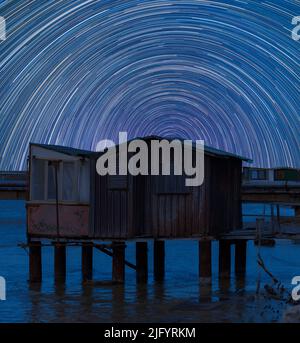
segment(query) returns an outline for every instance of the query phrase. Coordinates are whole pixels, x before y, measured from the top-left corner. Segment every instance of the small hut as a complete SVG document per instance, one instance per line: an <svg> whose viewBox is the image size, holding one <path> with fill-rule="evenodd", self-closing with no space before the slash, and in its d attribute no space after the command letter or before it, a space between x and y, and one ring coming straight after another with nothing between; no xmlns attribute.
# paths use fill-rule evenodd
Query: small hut
<svg viewBox="0 0 300 343"><path fill-rule="evenodd" d="M207 236L214 237L227 232L241 228L241 196L242 162L245 158L205 146L204 162L205 173L203 185L196 187L185 186L185 176L171 175L140 175L134 176L130 175L100 176L96 170L97 160L101 154L67 147L38 144L30 144L29 167L30 190L27 205L27 233L29 238L60 238L84 240L126 240L142 238L187 238ZM146 137L142 139L149 144L152 139L163 139L158 137Z"/></svg>

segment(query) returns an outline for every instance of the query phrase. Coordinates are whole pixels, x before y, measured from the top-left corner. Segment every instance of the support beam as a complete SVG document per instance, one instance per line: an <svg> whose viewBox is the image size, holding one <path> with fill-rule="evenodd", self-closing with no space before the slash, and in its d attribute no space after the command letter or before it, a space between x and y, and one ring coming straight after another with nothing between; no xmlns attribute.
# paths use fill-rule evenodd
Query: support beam
<svg viewBox="0 0 300 343"><path fill-rule="evenodd" d="M244 276L246 272L246 263L247 245L247 241L245 240L236 240L235 243L235 272L236 276Z"/></svg>
<svg viewBox="0 0 300 343"><path fill-rule="evenodd" d="M82 277L83 281L85 281L92 280L93 276L93 244L89 242L85 242L87 243L83 243L82 248Z"/></svg>
<svg viewBox="0 0 300 343"><path fill-rule="evenodd" d="M125 243L123 242L113 242L112 248L113 250L113 257L112 276L113 282L123 283L125 280Z"/></svg>
<svg viewBox="0 0 300 343"><path fill-rule="evenodd" d="M154 243L154 279L157 281L163 281L165 272L165 242L163 241L159 241L155 240Z"/></svg>
<svg viewBox="0 0 300 343"><path fill-rule="evenodd" d="M147 242L136 242L136 279L137 283L146 283L148 279L148 253Z"/></svg>
<svg viewBox="0 0 300 343"><path fill-rule="evenodd" d="M199 277L204 278L211 278L212 272L211 253L211 241L199 241Z"/></svg>
<svg viewBox="0 0 300 343"><path fill-rule="evenodd" d="M295 215L296 217L300 217L300 206L295 206L294 211L295 209Z"/></svg>
<svg viewBox="0 0 300 343"><path fill-rule="evenodd" d="M58 283L64 283L66 279L66 243L56 242L54 244L54 264L55 282Z"/></svg>
<svg viewBox="0 0 300 343"><path fill-rule="evenodd" d="M41 246L41 242L31 242L29 248L29 281L32 283L37 283L42 281L42 263Z"/></svg>
<svg viewBox="0 0 300 343"><path fill-rule="evenodd" d="M108 249L103 247L103 246L98 244L94 244L94 247L98 250L102 252L111 257L113 256L113 253L108 250ZM125 261L125 265L132 269L136 270L136 266L128 261L126 259Z"/></svg>
<svg viewBox="0 0 300 343"><path fill-rule="evenodd" d="M222 277L228 277L230 276L231 262L231 244L230 240L224 240L219 240L219 276Z"/></svg>

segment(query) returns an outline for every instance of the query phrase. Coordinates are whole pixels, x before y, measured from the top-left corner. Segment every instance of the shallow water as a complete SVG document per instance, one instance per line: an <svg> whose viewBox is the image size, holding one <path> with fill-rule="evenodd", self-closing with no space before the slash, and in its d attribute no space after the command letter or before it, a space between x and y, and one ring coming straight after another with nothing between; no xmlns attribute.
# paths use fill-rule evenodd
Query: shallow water
<svg viewBox="0 0 300 343"><path fill-rule="evenodd" d="M23 201L0 201L0 275L6 278L7 286L7 301L0 301L0 322L261 322L280 321L287 306L285 302L269 299L264 296L263 287L265 283L271 284L270 278L263 272L259 271L256 261L257 249L252 243L248 241L247 262L247 272L244 285L236 280L233 275L227 288L218 284L217 271L217 242L213 242L213 275L211 287L198 281L198 246L196 241L167 241L166 246L166 278L163 284L153 283L152 272L152 246L149 247L149 281L147 286L137 287L135 281L135 272L126 268L126 284L123 286L111 284L111 258L98 251L94 251L94 282L86 285L81 284L81 252L79 247L69 247L67 251L67 281L64 287L55 287L53 280L53 249L47 247L43 249L43 281L40 287L31 288L28 283L28 257L25 250L16 245L25 241L25 210ZM292 277L300 274L300 245L294 244L287 240L278 241L274 248L261 247L261 254L268 269L290 290ZM134 244L129 243L126 252L126 259L134 263L135 253ZM261 280L261 291L259 296L255 295L259 276Z"/></svg>

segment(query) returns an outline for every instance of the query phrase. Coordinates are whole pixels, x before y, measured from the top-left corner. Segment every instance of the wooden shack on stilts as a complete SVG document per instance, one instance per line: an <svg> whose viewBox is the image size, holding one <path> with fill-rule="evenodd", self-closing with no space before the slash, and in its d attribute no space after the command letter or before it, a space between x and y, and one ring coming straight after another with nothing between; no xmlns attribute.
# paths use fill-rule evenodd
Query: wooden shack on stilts
<svg viewBox="0 0 300 343"><path fill-rule="evenodd" d="M236 247L235 262L237 275L245 273L246 253L246 241L238 240L234 242L221 238L224 234L241 228L241 184L242 162L245 158L211 148L205 146L204 161L205 175L203 184L196 187L185 186L185 175L99 175L96 170L97 159L103 154L60 146L36 144L30 144L29 165L29 174L30 186L27 204L27 231L30 265L30 282L42 281L42 266L41 251L43 246L49 244L53 245L55 256L54 266L56 282L64 282L66 275L66 250L69 245L80 245L82 250L82 276L85 281L93 278L93 249L97 249L112 257L112 279L117 282L125 282L125 266L135 269L137 282L142 283L147 282L148 274L148 240L154 240L154 279L162 282L165 272L165 241L171 239L191 239L199 241L199 276L207 278L211 277L211 240L219 240L219 274L225 277L230 274L230 244L234 243ZM136 241L136 264L128 262L125 257L126 241ZM163 138L150 136L142 139L148 144L153 140Z"/></svg>

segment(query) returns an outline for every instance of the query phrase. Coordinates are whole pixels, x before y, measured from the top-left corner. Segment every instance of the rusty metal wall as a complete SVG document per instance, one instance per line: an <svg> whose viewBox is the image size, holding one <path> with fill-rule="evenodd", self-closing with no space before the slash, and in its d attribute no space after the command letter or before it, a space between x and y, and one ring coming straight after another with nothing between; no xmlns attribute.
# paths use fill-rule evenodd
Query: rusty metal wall
<svg viewBox="0 0 300 343"><path fill-rule="evenodd" d="M87 238L89 235L89 205L67 205L59 204L59 231L60 237L71 238ZM43 237L47 237L52 238L57 237L56 212L56 204L27 204L27 231L30 236Z"/></svg>

